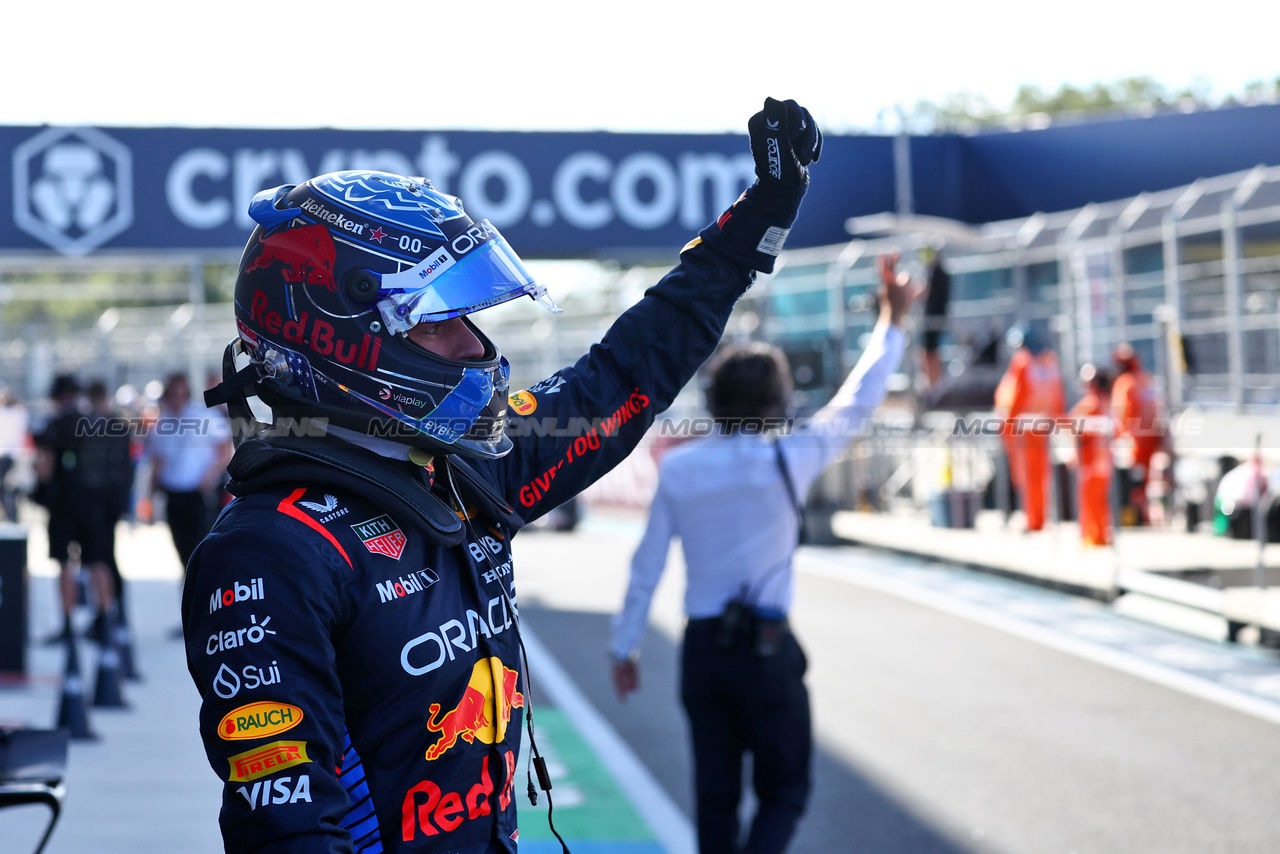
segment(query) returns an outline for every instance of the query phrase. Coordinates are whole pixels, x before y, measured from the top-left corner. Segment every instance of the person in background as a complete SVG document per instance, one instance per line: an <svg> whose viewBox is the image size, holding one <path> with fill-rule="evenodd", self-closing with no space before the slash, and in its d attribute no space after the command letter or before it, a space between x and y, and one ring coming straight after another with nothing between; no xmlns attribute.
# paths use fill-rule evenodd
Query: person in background
<svg viewBox="0 0 1280 854"><path fill-rule="evenodd" d="M0 511L9 522L17 522L17 489L9 482L8 477L19 458L27 447L28 435L28 412L9 388L0 383Z"/></svg>
<svg viewBox="0 0 1280 854"><path fill-rule="evenodd" d="M948 327L948 308L950 296L950 277L943 265L941 256L935 253L929 265L928 287L924 297L924 307L921 354L922 367L929 387L933 387L941 381L944 371L940 353L941 340Z"/></svg>
<svg viewBox="0 0 1280 854"><path fill-rule="evenodd" d="M128 511L133 483L134 471L129 423L120 417L114 408L105 383L96 379L88 385L86 395L90 412L81 421L89 427L82 430L80 459L83 512L89 517L89 526L102 540L102 555L113 580L114 598L119 603L124 584L115 556L115 528ZM96 629L92 633L96 638L106 629Z"/></svg>
<svg viewBox="0 0 1280 854"><path fill-rule="evenodd" d="M1049 347L1045 335L1034 326L1029 328L1013 327L1006 340L1010 349L1014 351L1010 363L995 392L995 413L1006 421L1002 436L1008 457L1013 483L1026 517L1025 531L1037 531L1043 529L1052 474L1049 457L1050 437L1047 431L1034 428L1046 418L1058 418L1065 414L1065 397L1057 356Z"/></svg>
<svg viewBox="0 0 1280 854"><path fill-rule="evenodd" d="M110 568L111 553L114 546L113 527L105 524L103 516L94 505L94 495L85 491L97 475L85 467L94 463L84 455L85 439L84 416L79 408L79 382L73 375L60 375L55 380L51 393L54 410L51 418L36 439L38 493L49 514L48 529L50 556L60 564L59 589L64 624L60 632L46 639L47 643L61 643L72 637L72 615L78 600L77 574L81 565L88 570L98 613L95 624L100 630L107 625L104 615L114 607L115 587ZM73 543L79 546L79 560L73 557L71 547Z"/></svg>
<svg viewBox="0 0 1280 854"><path fill-rule="evenodd" d="M216 502L213 513L214 519L235 498L227 489L230 480L230 476L225 467L221 473L215 493ZM222 381L220 371L211 371L205 376L205 388L211 388L217 385ZM215 416L219 415L229 422L231 417L226 403L214 406L207 407Z"/></svg>
<svg viewBox="0 0 1280 854"><path fill-rule="evenodd" d="M152 462L151 481L148 493L154 504L154 495L164 492L166 517L175 547L184 570L195 548L211 529L220 501L219 493L224 473L233 453L229 422L222 414L192 401L189 383L185 374L175 373L167 376L160 400L160 416L146 437L146 451Z"/></svg>
<svg viewBox="0 0 1280 854"><path fill-rule="evenodd" d="M1164 447L1165 435L1160 417L1160 407L1150 374L1143 369L1139 358L1131 345L1124 343L1115 348L1112 358L1117 372L1112 391L1112 414L1115 422L1117 460L1126 473L1120 479L1124 486L1122 520L1123 524L1142 524L1150 521L1146 496L1153 455Z"/></svg>
<svg viewBox="0 0 1280 854"><path fill-rule="evenodd" d="M791 840L807 802L811 784L811 731L805 656L786 623L793 596L792 558L801 530L802 501L812 483L854 437L884 397L887 381L901 360L906 338L901 327L918 286L895 272L896 256L881 256L880 317L865 352L834 398L804 428L770 438L764 430L785 423L793 385L785 357L778 348L762 343L728 350L716 359L706 402L719 432L684 445L664 456L646 530L632 560L630 581L621 612L614 619L610 646L615 690L623 700L639 687L638 651L654 590L664 569L671 538L681 537L688 577L684 606L689 619L682 650L681 698L689 720L693 750L698 843L701 854L782 852ZM739 848L739 811L744 753L753 756L753 785L759 804L745 848Z"/></svg>
<svg viewBox="0 0 1280 854"><path fill-rule="evenodd" d="M1112 473L1110 400L1111 380L1110 375L1091 364L1085 364L1079 373L1086 394L1070 411L1077 431L1077 468L1078 514L1082 542L1088 546L1109 545L1112 541L1111 479Z"/></svg>
<svg viewBox="0 0 1280 854"><path fill-rule="evenodd" d="M1172 505L1174 494L1173 458L1168 450L1164 449L1153 454L1148 468L1146 490L1146 503L1147 521L1151 526L1162 527L1169 523L1173 510Z"/></svg>

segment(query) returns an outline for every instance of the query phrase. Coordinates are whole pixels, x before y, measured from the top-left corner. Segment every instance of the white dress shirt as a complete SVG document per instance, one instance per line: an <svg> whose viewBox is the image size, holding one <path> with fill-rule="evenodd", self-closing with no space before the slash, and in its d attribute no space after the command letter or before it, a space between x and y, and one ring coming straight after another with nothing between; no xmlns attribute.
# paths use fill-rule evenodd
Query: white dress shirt
<svg viewBox="0 0 1280 854"><path fill-rule="evenodd" d="M201 489L206 474L219 458L220 450L231 441L230 423L220 411L189 401L179 412L162 411L160 420L154 425L146 440L146 452L160 468L157 480L160 487L171 492L189 492Z"/></svg>
<svg viewBox="0 0 1280 854"><path fill-rule="evenodd" d="M622 611L614 617L610 653L624 659L637 648L643 635L652 596L664 569L672 537L681 538L687 569L685 612L692 619L718 616L731 600L743 596L761 611L788 613L793 595L792 555L798 540L799 520L780 471L773 437L738 433L697 438L671 451L661 462L659 482L644 535L632 559L630 580ZM778 438L796 494L801 502L823 469L849 444L884 397L888 377L896 370L905 347L905 335L895 326L878 324L860 360L833 399L807 423Z"/></svg>

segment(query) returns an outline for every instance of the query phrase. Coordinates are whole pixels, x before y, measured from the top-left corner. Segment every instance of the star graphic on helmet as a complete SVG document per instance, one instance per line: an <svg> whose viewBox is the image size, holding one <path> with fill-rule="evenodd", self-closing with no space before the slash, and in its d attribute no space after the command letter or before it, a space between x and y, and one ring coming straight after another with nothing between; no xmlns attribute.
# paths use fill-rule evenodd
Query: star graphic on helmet
<svg viewBox="0 0 1280 854"><path fill-rule="evenodd" d="M375 226L375 228L370 232L369 236L370 240L378 242L380 244L382 239L388 235L379 226Z"/></svg>

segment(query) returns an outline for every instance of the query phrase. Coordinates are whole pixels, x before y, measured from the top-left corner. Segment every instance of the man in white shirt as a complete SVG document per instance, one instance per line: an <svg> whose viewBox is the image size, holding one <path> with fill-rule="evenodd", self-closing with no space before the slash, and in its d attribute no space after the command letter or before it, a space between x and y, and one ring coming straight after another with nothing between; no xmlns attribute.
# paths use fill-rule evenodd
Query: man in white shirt
<svg viewBox="0 0 1280 854"><path fill-rule="evenodd" d="M880 317L867 348L835 397L801 428L773 437L760 428L782 423L790 404L791 380L784 355L769 344L732 349L716 360L707 400L718 434L693 441L665 456L647 528L634 556L623 610L614 619L610 648L615 688L622 699L639 687L637 652L645 628L650 601L665 565L670 539L680 536L688 574L685 603L688 620L682 653L681 697L690 721L694 756L698 838L701 854L783 852L809 799L811 734L804 654L785 622L793 596L792 555L800 536L800 505L813 482L854 437L884 397L887 380L899 364L907 338L901 328L918 286L895 272L896 256L881 256ZM740 848L738 819L743 753L753 753L753 784L759 804L745 847Z"/></svg>
<svg viewBox="0 0 1280 854"><path fill-rule="evenodd" d="M220 412L192 402L189 381L184 374L176 373L167 377L161 399L161 416L147 437L146 448L152 463L150 492L164 491L166 501L166 517L179 558L185 568L193 550L209 531L216 516L222 478L233 451L229 422Z"/></svg>

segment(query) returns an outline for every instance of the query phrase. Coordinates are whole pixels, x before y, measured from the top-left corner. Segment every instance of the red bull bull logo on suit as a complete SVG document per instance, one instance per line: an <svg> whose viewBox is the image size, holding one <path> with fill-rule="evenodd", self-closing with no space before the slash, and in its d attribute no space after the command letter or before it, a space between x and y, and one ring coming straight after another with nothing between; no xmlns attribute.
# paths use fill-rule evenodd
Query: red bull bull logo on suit
<svg viewBox="0 0 1280 854"><path fill-rule="evenodd" d="M426 750L425 759L435 760L455 746L460 739L472 744L477 739L486 745L503 741L512 708L524 708L524 695L517 690L519 673L506 667L498 657L491 657L476 661L468 684L458 705L441 715L441 705L435 702L429 706L428 731L441 734L439 739Z"/></svg>

